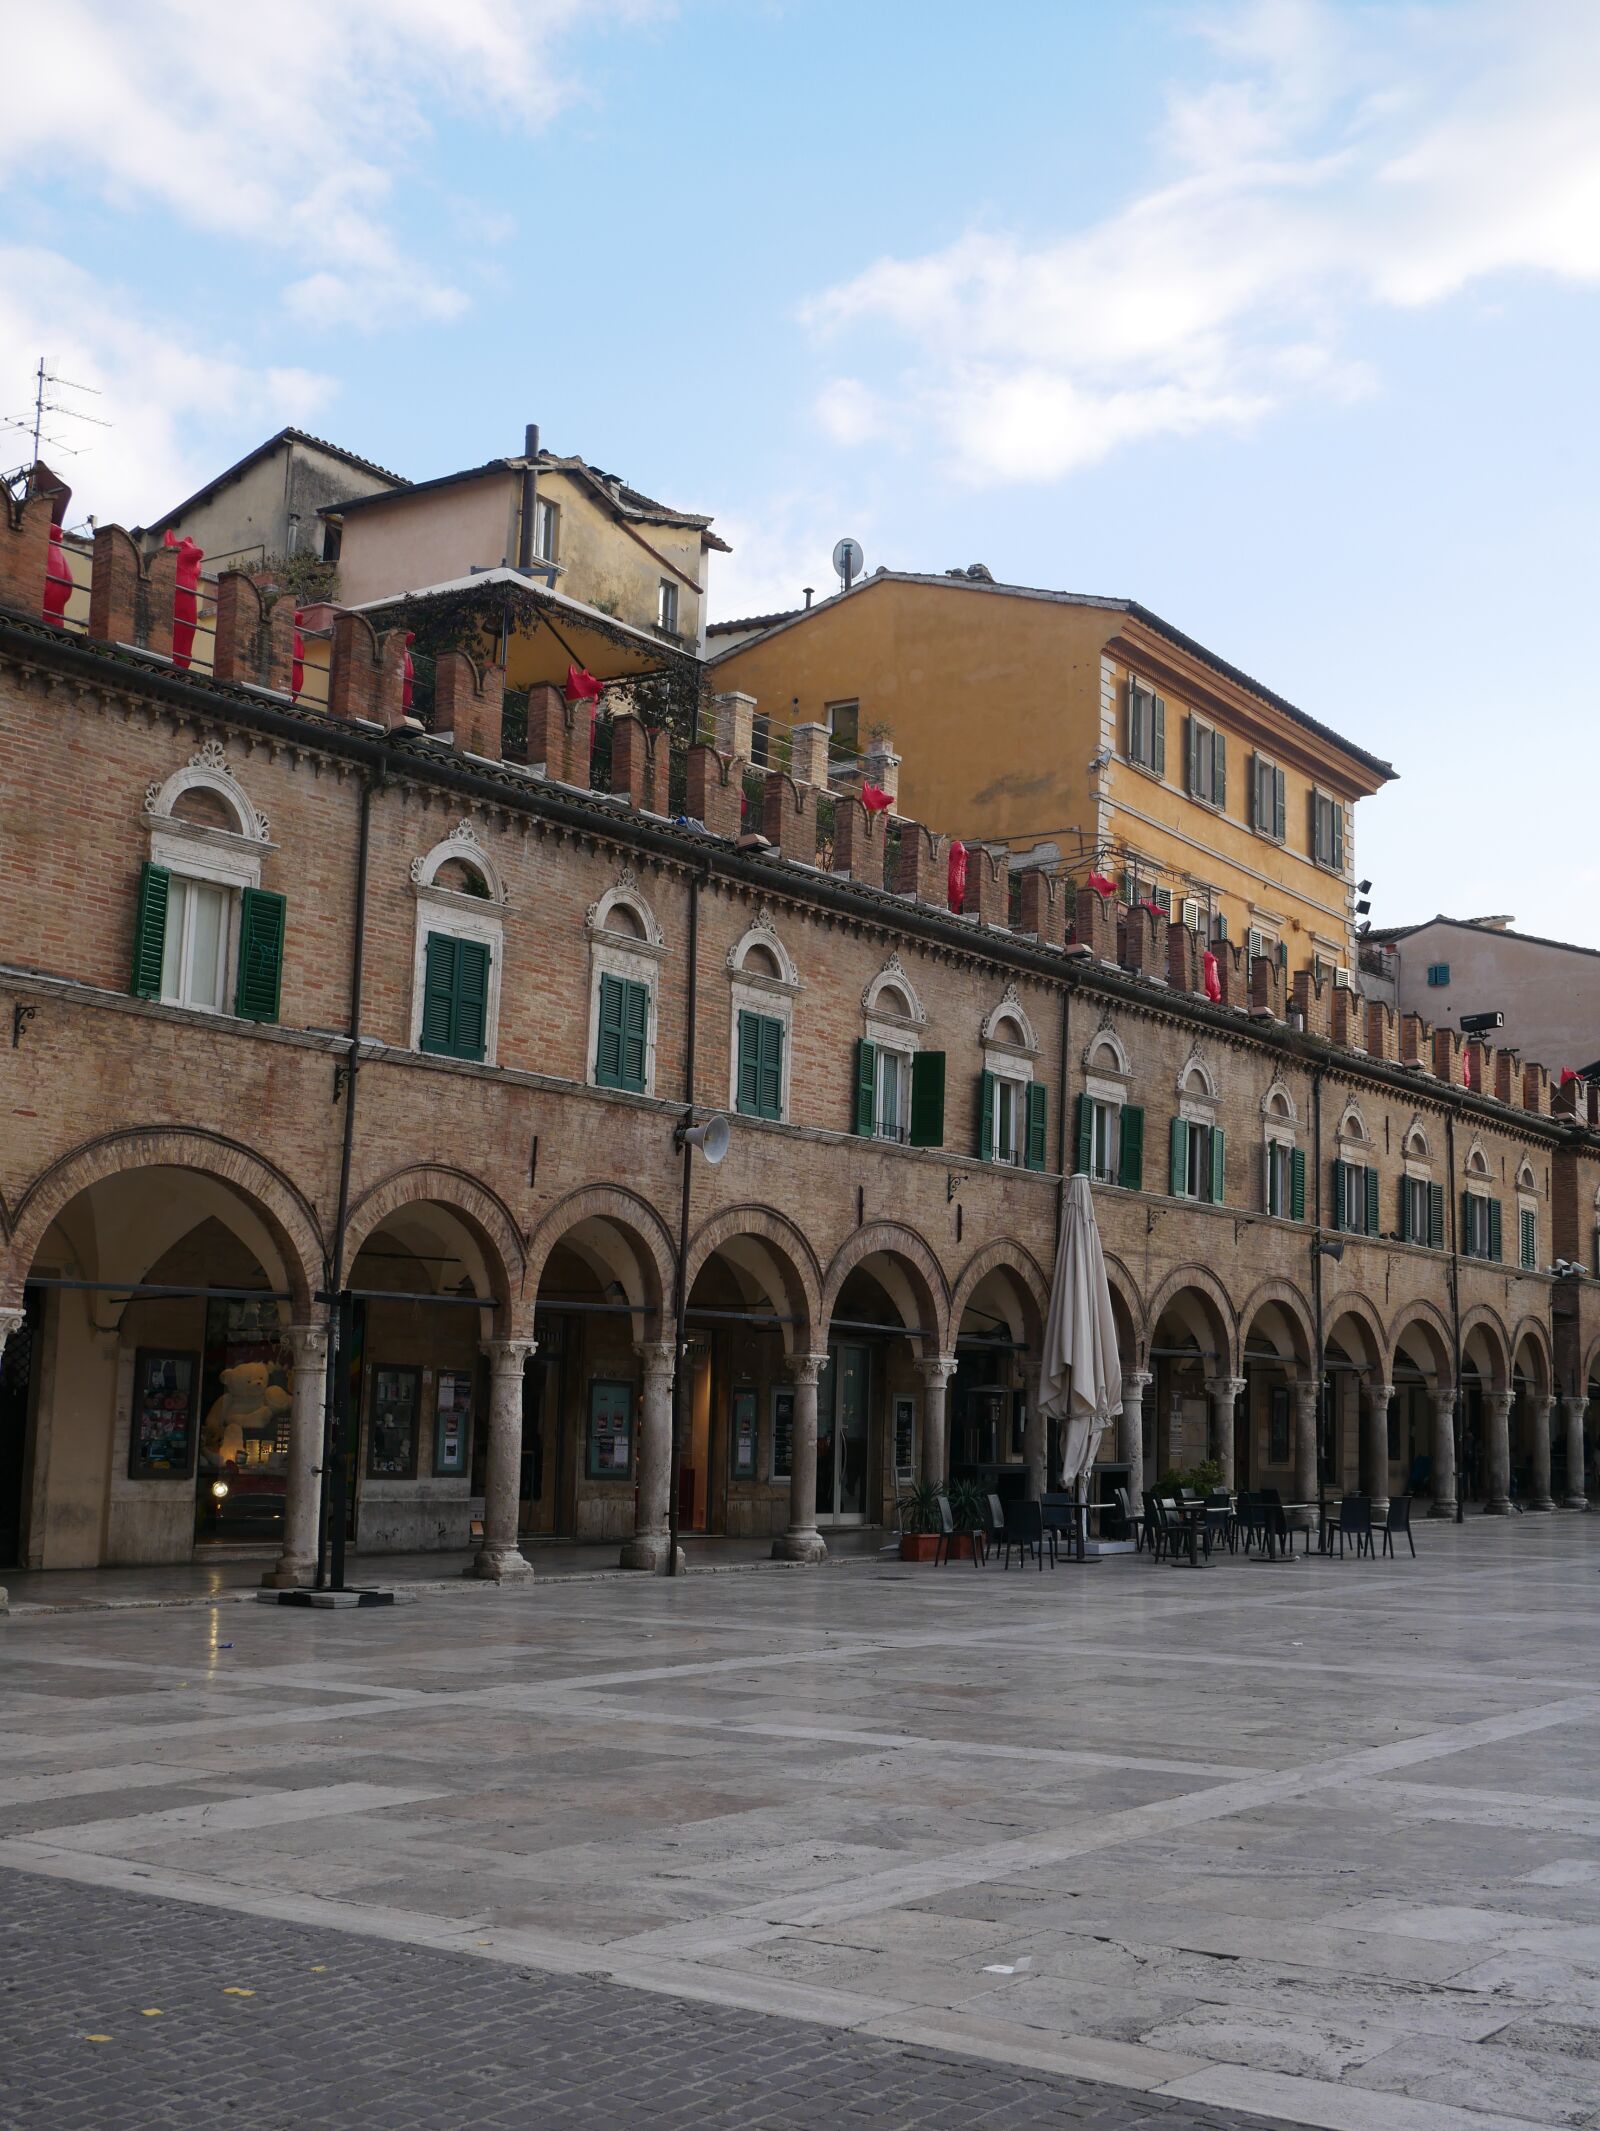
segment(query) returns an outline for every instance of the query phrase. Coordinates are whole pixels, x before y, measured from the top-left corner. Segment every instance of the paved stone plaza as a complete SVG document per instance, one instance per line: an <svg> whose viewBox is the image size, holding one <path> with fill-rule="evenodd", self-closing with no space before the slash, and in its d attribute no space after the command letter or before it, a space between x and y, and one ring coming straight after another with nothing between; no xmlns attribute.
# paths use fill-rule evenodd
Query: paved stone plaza
<svg viewBox="0 0 1600 2131"><path fill-rule="evenodd" d="M429 1593L391 1611L316 1616L243 1604L21 1617L0 1624L0 1912L6 1967L0 2057L27 2103L7 2124L317 2126L608 2123L647 2113L664 2124L1319 2124L1341 2131L1600 2125L1599 1521L1563 1514L1419 1528L1419 1561L1221 1560L1200 1572L1126 1559L1048 1573L878 1565Z"/></svg>

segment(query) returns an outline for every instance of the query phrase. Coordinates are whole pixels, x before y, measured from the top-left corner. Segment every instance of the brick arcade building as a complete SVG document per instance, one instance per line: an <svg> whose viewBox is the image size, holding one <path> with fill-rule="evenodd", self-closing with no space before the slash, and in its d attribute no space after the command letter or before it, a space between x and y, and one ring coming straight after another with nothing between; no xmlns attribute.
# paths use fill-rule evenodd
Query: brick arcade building
<svg viewBox="0 0 1600 2131"><path fill-rule="evenodd" d="M40 621L49 494L0 513L0 1059L0 1560L47 1566L182 1560L211 1545L260 1545L271 1580L310 1575L325 1402L348 1399L349 1532L360 1551L463 1546L481 1519L483 1574L521 1571L519 1540L610 1540L633 1567L664 1562L673 1376L683 1370L682 1528L771 1538L778 1554L815 1559L835 1527L885 1521L904 1482L968 1469L1005 1488L1041 1485L1051 1454L1035 1391L1064 1171L1091 1172L1124 1350L1124 1416L1104 1455L1143 1481L1212 1453L1236 1485L1364 1485L1378 1501L1424 1477L1442 1511L1460 1483L1494 1509L1585 1503L1585 1421L1600 1393L1600 1286L1592 1275L1600 1154L1597 1092L1279 967L1218 947L1219 1002L1206 996L1201 941L1158 915L977 851L961 915L948 909L942 838L827 791L826 756L764 776L749 769L749 701L719 705L721 738L678 763L689 823L667 819L664 750L623 707L610 718L609 792L592 790L588 709L535 689L524 762L504 760L499 674L443 654L430 732L403 713L400 647L353 613L332 617L324 697L296 698L286 617L243 575L201 586L211 671L177 663L170 565L100 528L85 633ZM677 1262L684 1170L673 1137L688 1104L731 1116L728 1159L689 1165L688 1250ZM330 1364L327 1294L349 1294L342 1347ZM688 1297L684 1348L672 1336L679 1279ZM747 806L759 809L766 844L739 837Z"/></svg>

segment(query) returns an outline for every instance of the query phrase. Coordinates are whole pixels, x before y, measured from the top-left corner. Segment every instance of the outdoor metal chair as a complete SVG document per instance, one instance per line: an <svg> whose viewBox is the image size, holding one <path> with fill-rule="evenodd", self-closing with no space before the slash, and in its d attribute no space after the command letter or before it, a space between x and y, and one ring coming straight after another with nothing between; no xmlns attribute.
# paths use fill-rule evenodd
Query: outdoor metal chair
<svg viewBox="0 0 1600 2131"><path fill-rule="evenodd" d="M1170 1542L1171 1530L1163 1504L1153 1492L1145 1491L1142 1496L1143 1506L1142 1525L1150 1557L1153 1561L1162 1559Z"/></svg>
<svg viewBox="0 0 1600 2131"><path fill-rule="evenodd" d="M1205 1501L1208 1541L1226 1545L1231 1554L1237 1547L1237 1533L1233 1497L1224 1489L1213 1489Z"/></svg>
<svg viewBox="0 0 1600 2131"><path fill-rule="evenodd" d="M1412 1501L1410 1495L1390 1497L1386 1519L1383 1529L1383 1553L1392 1558L1395 1552L1394 1536L1398 1531L1407 1537L1412 1557L1416 1557L1416 1549L1411 1527L1411 1513Z"/></svg>
<svg viewBox="0 0 1600 2131"><path fill-rule="evenodd" d="M1134 1512L1128 1490L1120 1485L1114 1489L1114 1497L1126 1533L1134 1539L1136 1551L1142 1551L1146 1536L1145 1518L1142 1512Z"/></svg>
<svg viewBox="0 0 1600 2131"><path fill-rule="evenodd" d="M1346 1538L1350 1539L1357 1558L1364 1554L1370 1556L1374 1553L1370 1497L1358 1494L1346 1494L1341 1500L1338 1524L1335 1528L1340 1558L1344 1558Z"/></svg>
<svg viewBox="0 0 1600 2131"><path fill-rule="evenodd" d="M972 1559L975 1567L980 1566L983 1558L984 1536L983 1531L964 1532L957 1526L948 1497L942 1494L936 1498L940 1525L934 1557L936 1565L945 1566L952 1557L952 1543L956 1536L968 1537L972 1543Z"/></svg>
<svg viewBox="0 0 1600 2131"><path fill-rule="evenodd" d="M985 1496L987 1520L985 1560L997 1555L1002 1541L1006 1519L1005 1503L998 1494L990 1493Z"/></svg>
<svg viewBox="0 0 1600 2131"><path fill-rule="evenodd" d="M1002 1567L1008 1570L1011 1550L1015 1546L1019 1552L1019 1562L1024 1561L1031 1550L1042 1573L1046 1548L1046 1540L1040 1503L1034 1501L1010 1503L999 1542L1003 1552Z"/></svg>
<svg viewBox="0 0 1600 2131"><path fill-rule="evenodd" d="M1070 1492L1048 1492L1042 1497L1041 1512L1046 1541L1054 1558L1058 1559L1062 1541L1070 1557L1075 1547L1078 1551L1078 1558L1082 1560L1083 1518L1086 1512Z"/></svg>

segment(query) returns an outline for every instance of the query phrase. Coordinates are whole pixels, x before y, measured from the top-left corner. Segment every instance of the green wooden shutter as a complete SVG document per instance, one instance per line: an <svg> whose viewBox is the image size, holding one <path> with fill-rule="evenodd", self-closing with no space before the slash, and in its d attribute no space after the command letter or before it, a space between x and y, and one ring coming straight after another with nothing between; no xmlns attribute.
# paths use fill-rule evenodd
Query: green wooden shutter
<svg viewBox="0 0 1600 2131"><path fill-rule="evenodd" d="M1026 1096L1026 1133L1024 1151L1025 1166L1031 1170L1042 1171L1046 1167L1048 1097L1045 1085L1035 1080L1028 1085Z"/></svg>
<svg viewBox="0 0 1600 2131"><path fill-rule="evenodd" d="M1127 755L1134 761L1142 760L1145 753L1140 691L1137 682L1130 677L1127 686Z"/></svg>
<svg viewBox="0 0 1600 2131"><path fill-rule="evenodd" d="M238 1016L260 1022L276 1021L279 1009L286 908L282 894L248 887L242 890L235 1011Z"/></svg>
<svg viewBox="0 0 1600 2131"><path fill-rule="evenodd" d="M1428 1241L1431 1248L1442 1249L1444 1245L1444 1190L1442 1185L1430 1184L1428 1188L1429 1204L1429 1230Z"/></svg>
<svg viewBox="0 0 1600 2131"><path fill-rule="evenodd" d="M1397 1234L1400 1241L1407 1242L1416 1240L1409 1235L1409 1179L1402 1175L1399 1184L1399 1193Z"/></svg>
<svg viewBox="0 0 1600 2131"><path fill-rule="evenodd" d="M1502 1261L1502 1213L1501 1204L1498 1199L1488 1200L1489 1211L1489 1258L1497 1263Z"/></svg>
<svg viewBox="0 0 1600 2131"><path fill-rule="evenodd" d="M1336 799L1332 806L1332 850L1331 863L1334 871L1343 871L1343 807Z"/></svg>
<svg viewBox="0 0 1600 2131"><path fill-rule="evenodd" d="M1210 1203L1219 1204L1225 1203L1225 1135L1221 1127L1213 1127L1211 1133L1211 1148Z"/></svg>
<svg viewBox="0 0 1600 2131"><path fill-rule="evenodd" d="M595 1073L596 1085L618 1089L622 1084L624 1041L624 981L604 973L600 980L600 988Z"/></svg>
<svg viewBox="0 0 1600 2131"><path fill-rule="evenodd" d="M136 910L131 989L134 996L158 999L161 993L165 935L170 891L170 871L147 862L141 867Z"/></svg>
<svg viewBox="0 0 1600 2131"><path fill-rule="evenodd" d="M785 1034L785 1024L776 1017L757 1017L760 1022L760 1063L758 1096L760 1116L776 1121L782 1118L783 1062Z"/></svg>
<svg viewBox="0 0 1600 2131"><path fill-rule="evenodd" d="M1461 1193L1460 1214L1460 1234L1461 1256L1475 1256L1472 1246L1471 1202L1472 1194L1466 1190Z"/></svg>
<svg viewBox="0 0 1600 2131"><path fill-rule="evenodd" d="M452 1050L455 1024L456 953L459 942L448 935L430 932L426 940L423 1007L419 1047L426 1051L447 1054Z"/></svg>
<svg viewBox="0 0 1600 2131"><path fill-rule="evenodd" d="M1365 1234L1375 1238L1380 1232L1380 1212L1379 1203L1380 1181L1376 1168L1370 1165L1365 1172Z"/></svg>
<svg viewBox="0 0 1600 2131"><path fill-rule="evenodd" d="M945 1076L946 1061L944 1052L918 1052L912 1058L910 1144L917 1147L942 1148L944 1138Z"/></svg>
<svg viewBox="0 0 1600 2131"><path fill-rule="evenodd" d="M1076 1097L1075 1120L1075 1169L1077 1173L1090 1174L1092 1166L1093 1146L1093 1100L1084 1093Z"/></svg>
<svg viewBox="0 0 1600 2131"><path fill-rule="evenodd" d="M1185 1197L1187 1188L1188 1148L1188 1122L1180 1117L1174 1117L1171 1122L1169 1150L1169 1193L1175 1197Z"/></svg>
<svg viewBox="0 0 1600 2131"><path fill-rule="evenodd" d="M491 950L487 942L463 939L459 941L456 962L456 1011L455 1050L459 1057L482 1061L486 1052L489 985Z"/></svg>
<svg viewBox="0 0 1600 2131"><path fill-rule="evenodd" d="M1124 1105L1120 1112L1118 1183L1123 1189L1142 1190L1144 1125L1144 1112L1141 1107Z"/></svg>
<svg viewBox="0 0 1600 2131"><path fill-rule="evenodd" d="M634 981L623 981L623 1034L621 1087L634 1092L644 1092L646 1088L650 997L648 986Z"/></svg>
<svg viewBox="0 0 1600 2131"><path fill-rule="evenodd" d="M1284 840L1286 832L1286 778L1282 769L1276 769L1272 771L1274 812L1273 817L1273 833L1279 841Z"/></svg>
<svg viewBox="0 0 1600 2131"><path fill-rule="evenodd" d="M1523 1270L1534 1270L1537 1264L1537 1213L1530 1209L1522 1209L1520 1213L1520 1259Z"/></svg>
<svg viewBox="0 0 1600 2131"><path fill-rule="evenodd" d="M1342 1160L1335 1158L1331 1166L1331 1184L1332 1218L1328 1225L1337 1230L1342 1230L1346 1227L1345 1214L1345 1194L1344 1185L1346 1165Z"/></svg>
<svg viewBox="0 0 1600 2131"><path fill-rule="evenodd" d="M1303 1149L1295 1148L1291 1156L1291 1218L1302 1222L1306 1217L1306 1157Z"/></svg>
<svg viewBox="0 0 1600 2131"><path fill-rule="evenodd" d="M992 1160L994 1156L996 1094L996 1075L986 1070L979 1075L977 1153L980 1160Z"/></svg>
<svg viewBox="0 0 1600 2131"><path fill-rule="evenodd" d="M1151 765L1158 775L1164 775L1166 763L1166 727L1164 699L1154 695L1152 700L1153 734L1154 747Z"/></svg>
<svg viewBox="0 0 1600 2131"><path fill-rule="evenodd" d="M1219 730L1213 732L1213 754L1212 787L1209 795L1219 809L1225 807L1227 787L1226 748L1225 735Z"/></svg>
<svg viewBox="0 0 1600 2131"><path fill-rule="evenodd" d="M760 1016L742 1009L737 1018L737 1108L742 1114L759 1115L760 1085Z"/></svg>
<svg viewBox="0 0 1600 2131"><path fill-rule="evenodd" d="M1266 794L1266 767L1259 755L1252 755L1250 774L1250 825L1259 830L1266 828L1270 817Z"/></svg>
<svg viewBox="0 0 1600 2131"><path fill-rule="evenodd" d="M871 1137L875 1129L876 1073L877 1046L866 1039L857 1039L855 1062L853 1129L856 1134Z"/></svg>
<svg viewBox="0 0 1600 2131"><path fill-rule="evenodd" d="M1185 741L1185 790L1191 795L1198 795L1198 725L1194 716L1186 716L1184 721Z"/></svg>

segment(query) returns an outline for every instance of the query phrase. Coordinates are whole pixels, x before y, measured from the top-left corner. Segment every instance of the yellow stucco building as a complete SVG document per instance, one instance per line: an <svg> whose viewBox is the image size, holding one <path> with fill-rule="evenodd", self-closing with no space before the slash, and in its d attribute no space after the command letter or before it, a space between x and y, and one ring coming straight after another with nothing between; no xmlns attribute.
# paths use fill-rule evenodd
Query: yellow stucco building
<svg viewBox="0 0 1600 2131"><path fill-rule="evenodd" d="M752 695L775 733L794 724L827 723L841 757L886 730L906 758L897 811L973 842L1006 842L1016 854L1059 855L1080 879L1096 870L1115 880L1125 901L1151 900L1195 926L1297 963L1316 957L1335 970L1350 967L1354 909L1354 805L1395 775L1389 764L1353 744L1134 602L1000 585L981 569L939 576L881 570L846 592L795 612L711 626L707 645L714 688Z"/></svg>

